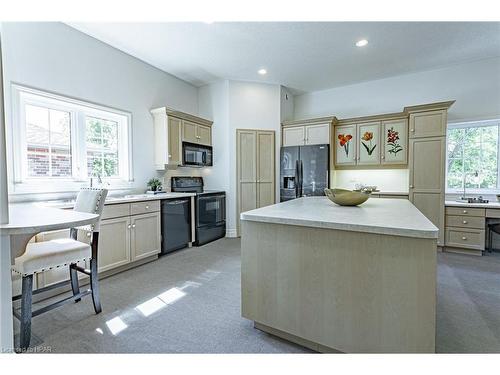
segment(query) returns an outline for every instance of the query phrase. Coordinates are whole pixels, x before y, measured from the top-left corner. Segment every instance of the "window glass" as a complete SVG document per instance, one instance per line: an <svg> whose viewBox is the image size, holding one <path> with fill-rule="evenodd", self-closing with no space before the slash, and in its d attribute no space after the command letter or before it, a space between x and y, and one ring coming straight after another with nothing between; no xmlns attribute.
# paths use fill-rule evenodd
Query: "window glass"
<svg viewBox="0 0 500 375"><path fill-rule="evenodd" d="M466 189L498 189L498 137L499 129L498 125L485 126L476 124L472 124L468 127L448 128L447 159L447 187L450 189L463 189L465 184Z"/></svg>
<svg viewBox="0 0 500 375"><path fill-rule="evenodd" d="M86 138L87 160L87 173L89 177L95 176L108 177L115 177L119 175L118 160L118 123L114 121L106 120L94 117L86 116Z"/></svg>
<svg viewBox="0 0 500 375"><path fill-rule="evenodd" d="M70 112L68 112L31 105L25 105L26 127L26 140L28 168L28 177L72 177Z"/></svg>

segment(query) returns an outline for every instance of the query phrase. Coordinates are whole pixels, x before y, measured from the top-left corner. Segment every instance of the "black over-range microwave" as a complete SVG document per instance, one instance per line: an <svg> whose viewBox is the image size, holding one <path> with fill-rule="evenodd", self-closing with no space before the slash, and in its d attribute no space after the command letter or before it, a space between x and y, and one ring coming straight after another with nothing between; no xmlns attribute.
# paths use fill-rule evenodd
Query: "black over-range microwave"
<svg viewBox="0 0 500 375"><path fill-rule="evenodd" d="M212 147L210 146L197 144L186 142L182 142L182 159L183 165L188 166L195 166L200 167L209 166L213 166Z"/></svg>

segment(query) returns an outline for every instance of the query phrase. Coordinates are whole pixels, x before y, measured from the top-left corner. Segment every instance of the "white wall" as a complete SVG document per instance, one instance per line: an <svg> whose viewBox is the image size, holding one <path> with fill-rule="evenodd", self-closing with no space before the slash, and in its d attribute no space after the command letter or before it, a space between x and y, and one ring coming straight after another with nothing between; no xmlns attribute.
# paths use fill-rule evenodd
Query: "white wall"
<svg viewBox="0 0 500 375"><path fill-rule="evenodd" d="M7 118L10 119L10 91L11 83L16 83L99 104L127 111L132 113L132 128L134 180L133 189L145 189L147 179L158 175L153 166L153 129L152 120L149 109L166 105L178 110L194 114L198 113L198 92L197 88L95 39L60 23L6 23L3 30L6 103Z"/></svg>
<svg viewBox="0 0 500 375"><path fill-rule="evenodd" d="M203 172L207 188L212 189L222 189L226 191L227 236L236 236L236 129L260 129L276 131L276 160L279 161L280 114L280 101L281 89L279 85L272 85L256 83L233 81L221 81L199 88L199 100L200 116L214 120L212 137L214 148L214 166L210 168L204 168ZM277 183L276 193L279 197L279 184ZM277 174L276 181L279 182Z"/></svg>
<svg viewBox="0 0 500 375"><path fill-rule="evenodd" d="M275 85L255 83L229 81L229 105L230 145L230 194L228 204L229 216L228 227L232 231L236 232L236 211L237 207L236 194L236 129L248 129L271 130L275 131L276 166L279 165L280 148L280 96L281 91L279 85ZM279 201L279 168L276 167L276 193L277 201Z"/></svg>
<svg viewBox="0 0 500 375"><path fill-rule="evenodd" d="M449 109L449 121L488 118L498 118L500 114L500 58L494 58L435 70L410 74L372 81L299 95L294 98L294 118L300 119L334 115L340 118L345 118L402 111L405 106L429 103L439 101L456 100L455 104Z"/></svg>

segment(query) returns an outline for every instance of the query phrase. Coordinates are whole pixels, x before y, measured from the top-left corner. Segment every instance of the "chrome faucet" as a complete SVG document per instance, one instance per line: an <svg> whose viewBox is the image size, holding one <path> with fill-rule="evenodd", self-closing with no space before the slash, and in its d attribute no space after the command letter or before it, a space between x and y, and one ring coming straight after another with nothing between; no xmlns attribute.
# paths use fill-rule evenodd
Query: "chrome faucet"
<svg viewBox="0 0 500 375"><path fill-rule="evenodd" d="M93 182L94 178L97 178L99 185L102 185L103 181L102 182L102 178L100 174L97 174L95 177L93 176L90 177L90 187L93 187L94 183Z"/></svg>

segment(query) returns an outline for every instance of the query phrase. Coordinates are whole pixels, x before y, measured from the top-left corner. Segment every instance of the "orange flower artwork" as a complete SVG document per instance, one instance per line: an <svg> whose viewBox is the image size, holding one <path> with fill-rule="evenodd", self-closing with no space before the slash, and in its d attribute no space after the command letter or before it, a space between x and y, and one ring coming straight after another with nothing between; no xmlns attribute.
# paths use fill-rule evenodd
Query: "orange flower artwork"
<svg viewBox="0 0 500 375"><path fill-rule="evenodd" d="M350 134L339 134L338 137L340 146L343 147L345 152L347 158L349 155L349 148L350 140L352 139L352 135Z"/></svg>
<svg viewBox="0 0 500 375"><path fill-rule="evenodd" d="M361 142L364 147L369 155L373 155L372 154L375 149L377 145L372 145L373 133L374 132L365 132L362 138L362 139L364 142ZM366 143L365 142L369 142L367 143Z"/></svg>

